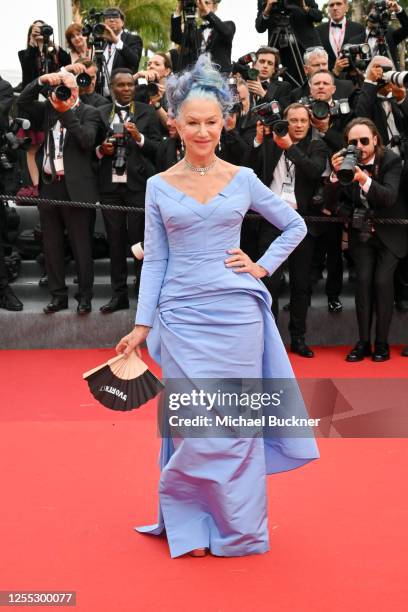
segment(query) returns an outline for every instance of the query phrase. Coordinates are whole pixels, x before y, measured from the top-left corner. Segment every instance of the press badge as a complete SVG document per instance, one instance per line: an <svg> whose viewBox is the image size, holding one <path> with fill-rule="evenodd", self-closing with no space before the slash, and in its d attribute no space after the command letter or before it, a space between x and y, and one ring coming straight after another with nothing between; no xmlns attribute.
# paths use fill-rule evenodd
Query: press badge
<svg viewBox="0 0 408 612"><path fill-rule="evenodd" d="M59 156L54 159L54 163L55 171L58 175L58 173L63 173L64 171L63 157L61 157Z"/></svg>
<svg viewBox="0 0 408 612"><path fill-rule="evenodd" d="M126 170L123 174L117 174L116 169L114 168L112 168L112 183L127 183L127 174Z"/></svg>
<svg viewBox="0 0 408 612"><path fill-rule="evenodd" d="M292 208L296 209L298 208L296 200L294 180L292 181L290 176L288 175L285 182L283 183L281 196L283 200L285 200Z"/></svg>

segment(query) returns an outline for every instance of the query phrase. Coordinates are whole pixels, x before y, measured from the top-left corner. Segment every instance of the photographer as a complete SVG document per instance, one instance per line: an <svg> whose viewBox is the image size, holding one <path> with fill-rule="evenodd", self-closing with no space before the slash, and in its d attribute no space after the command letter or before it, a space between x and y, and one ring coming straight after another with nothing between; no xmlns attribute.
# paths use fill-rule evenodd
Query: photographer
<svg viewBox="0 0 408 612"><path fill-rule="evenodd" d="M44 144L37 159L40 173L40 197L53 200L69 200L87 202L96 202L98 198L96 178L92 168L94 145L100 122L98 111L90 106L81 103L74 75L60 72L43 75L25 88L19 97L18 108L36 124L42 126L46 135ZM89 209L57 206L41 204L39 209L43 238L46 269L48 274L48 285L52 297L51 302L43 309L47 315L68 308L68 290L65 283L64 240L64 230L66 227L76 264L78 275L77 313L83 315L91 312L91 304L93 280L93 267L90 231L89 232L91 213ZM36 100L41 92L48 98L45 102Z"/></svg>
<svg viewBox="0 0 408 612"><path fill-rule="evenodd" d="M17 52L22 70L22 89L43 74L57 72L61 67L69 64L71 60L69 54L63 49L52 42L53 28L41 20L36 20L29 28L27 36L27 48ZM31 141L31 145L27 152L27 166L32 185L27 185L21 188L17 195L28 196L38 196L39 175L36 163L36 156L43 142L44 136L41 126L33 125L30 133Z"/></svg>
<svg viewBox="0 0 408 612"><path fill-rule="evenodd" d="M327 70L321 70L316 72L309 78L310 96L308 103L311 118L312 132L313 137L323 139L331 154L339 150L343 143L343 134L346 126L354 116L348 105L347 99L336 103L334 96L336 88L333 74ZM334 224L322 223L320 227L320 235L317 237L313 268L317 268L318 274L323 270L325 258L327 267L327 275L325 289L328 301L328 313L336 313L342 311L342 305L340 298L343 282L342 236L343 228L341 224ZM330 174L329 165L323 176L327 178ZM318 212L324 212L321 208Z"/></svg>
<svg viewBox="0 0 408 612"><path fill-rule="evenodd" d="M321 70L328 70L328 55L321 45L307 50L304 55L304 70L307 78L302 86L291 91L290 96L290 102L297 102L303 98L309 96L310 94L309 80L312 75ZM336 87L335 91L333 95L334 99L350 98L353 93L353 85L347 81L335 78L334 83Z"/></svg>
<svg viewBox="0 0 408 612"><path fill-rule="evenodd" d="M157 53L147 61L147 70L137 72L133 78L138 84L136 91L136 99L151 105L155 109L161 124L163 134L167 135L167 122L168 118L167 113L167 101L165 93L167 78L172 74L172 64L169 56L164 53ZM137 82L142 79L146 81L146 85L141 85Z"/></svg>
<svg viewBox="0 0 408 612"><path fill-rule="evenodd" d="M111 7L103 10L103 14L105 29L102 37L106 40L105 48L103 53L104 59L104 68L109 78L115 69L122 68L129 68L133 73L137 72L143 48L143 42L140 36L132 34L124 30L125 16L123 12L117 7ZM105 78L104 85L103 95L110 96L109 83Z"/></svg>
<svg viewBox="0 0 408 612"><path fill-rule="evenodd" d="M171 29L170 40L180 46L180 50L177 65L173 62L174 70L178 72L194 62L201 53L209 53L213 62L218 65L221 72L229 73L231 69L231 56L232 44L236 29L234 22L230 21L222 21L216 14L220 0L198 0L194 1L188 0L178 0L176 10L171 19ZM197 28L194 18L191 14L196 9L199 17L203 20L201 26Z"/></svg>
<svg viewBox="0 0 408 612"><path fill-rule="evenodd" d="M323 15L314 0L258 0L258 11L255 24L257 32L262 33L268 30L268 45L278 48L282 63L287 69L288 80L301 83L304 77L301 70L301 56L307 48L320 45L320 39L314 24L322 21ZM298 46L298 50L293 50L294 46ZM279 32L285 32L284 37Z"/></svg>
<svg viewBox="0 0 408 612"><path fill-rule="evenodd" d="M408 133L408 101L405 88L393 83L384 81L390 73L383 70L387 68L392 70L393 66L392 61L384 56L376 56L370 63L367 69L366 78L362 86L361 93L358 98L355 110L357 116L369 118L374 122L381 136L382 142L387 148L391 148L398 154L405 154L404 142Z"/></svg>
<svg viewBox="0 0 408 612"><path fill-rule="evenodd" d="M349 7L348 0L329 0L327 6L329 17L329 21L318 26L317 29L321 42L328 55L329 70L334 70L335 65L341 71L348 66L348 60L341 58L341 50L344 44L346 44L354 37L364 35L364 27L359 23L347 19L346 16Z"/></svg>
<svg viewBox="0 0 408 612"><path fill-rule="evenodd" d="M367 11L366 28L365 32L350 39L350 44L358 44L366 42L370 45L371 54L374 59L376 55L389 55L396 69L399 70L399 56L398 45L406 39L408 35L408 16L405 11L396 1L388 0L379 0L369 2L367 6ZM396 29L389 27L391 13L395 13L401 27ZM385 45L381 42L385 37ZM387 49L390 53L385 53Z"/></svg>
<svg viewBox="0 0 408 612"><path fill-rule="evenodd" d="M250 165L264 184L270 186L271 190L283 199L303 216L311 214L311 200L320 186L321 176L327 164L328 152L326 145L320 140L312 140L310 133L310 117L307 108L303 104L293 103L285 109L284 116L288 123L287 134L281 137L275 133L273 123L271 127L258 123L256 138L250 156ZM305 344L306 322L309 300L309 275L315 241L315 229L311 225L304 239L288 258L290 282L290 316L289 329L291 337L291 351L303 357L313 357L315 353ZM263 219L259 236L259 243L266 247L277 235L277 229ZM276 304L281 270L277 270L271 277L269 288Z"/></svg>
<svg viewBox="0 0 408 612"><path fill-rule="evenodd" d="M401 160L396 154L383 148L381 137L374 123L367 118L356 118L349 123L345 131L346 151L337 152L331 159L333 172L325 194L327 205L341 216L348 216L352 219L349 234L349 244L355 262L357 278L355 298L357 319L359 332L359 341L345 359L350 362L360 361L371 354L373 361L381 362L389 359L388 335L393 311L393 277L399 259L407 253L406 227L394 225L375 225L375 218L397 218L406 216L405 200L399 192L399 187L401 172ZM371 325L374 311L376 316L374 352L371 346Z"/></svg>
<svg viewBox="0 0 408 612"><path fill-rule="evenodd" d="M90 81L88 85L82 86L79 83L79 96L81 101L85 104L87 104L96 108L110 103L110 101L105 97L95 92L95 88L97 79L98 67L94 61L87 59L79 59L73 64L64 67L62 70L73 74L77 77L81 74L85 74L89 76Z"/></svg>
<svg viewBox="0 0 408 612"><path fill-rule="evenodd" d="M279 80L276 75L278 71L280 60L279 52L275 48L267 47L261 47L256 53L256 61L253 68L259 72L257 80L246 79L251 96L253 105L258 104L264 101L277 100L282 108L285 108L289 103L291 87L289 83Z"/></svg>
<svg viewBox="0 0 408 612"><path fill-rule="evenodd" d="M154 110L151 106L134 101L135 85L131 70L120 68L112 72L111 85L114 104L99 108L100 115L105 128L106 139L97 149L97 155L100 160L98 177L102 203L144 207L147 178L155 173L155 156L161 139L158 119ZM105 314L129 307L127 280L127 259L128 243L133 244L143 240L144 222L144 215L110 211L102 211L110 249L112 299L99 309ZM136 268L136 275L140 274L140 268Z"/></svg>
<svg viewBox="0 0 408 612"><path fill-rule="evenodd" d="M65 30L65 37L71 60L74 64L78 59L91 60L92 58L92 50L91 46L88 46L86 37L83 34L83 28L81 24L77 23L73 23Z"/></svg>
<svg viewBox="0 0 408 612"><path fill-rule="evenodd" d="M14 96L13 91L11 84L7 81L0 77L0 128L1 130L5 129L8 125L8 119L13 103Z"/></svg>

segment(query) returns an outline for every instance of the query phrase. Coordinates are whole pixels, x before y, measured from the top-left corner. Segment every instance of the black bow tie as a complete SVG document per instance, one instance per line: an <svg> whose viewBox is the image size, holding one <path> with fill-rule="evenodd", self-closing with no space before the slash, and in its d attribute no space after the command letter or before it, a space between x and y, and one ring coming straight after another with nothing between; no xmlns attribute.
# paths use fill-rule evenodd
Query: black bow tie
<svg viewBox="0 0 408 612"><path fill-rule="evenodd" d="M359 164L360 169L367 172L368 173L372 174L372 173L374 169L374 164L369 164L365 165L363 164Z"/></svg>
<svg viewBox="0 0 408 612"><path fill-rule="evenodd" d="M200 29L205 30L203 29L211 28L211 24L207 21L203 21L200 27Z"/></svg>
<svg viewBox="0 0 408 612"><path fill-rule="evenodd" d="M122 111L124 111L128 113L130 112L130 105L123 106L115 105L115 112L120 115Z"/></svg>
<svg viewBox="0 0 408 612"><path fill-rule="evenodd" d="M331 22L330 27L335 28L341 28L342 30L342 23L339 23Z"/></svg>

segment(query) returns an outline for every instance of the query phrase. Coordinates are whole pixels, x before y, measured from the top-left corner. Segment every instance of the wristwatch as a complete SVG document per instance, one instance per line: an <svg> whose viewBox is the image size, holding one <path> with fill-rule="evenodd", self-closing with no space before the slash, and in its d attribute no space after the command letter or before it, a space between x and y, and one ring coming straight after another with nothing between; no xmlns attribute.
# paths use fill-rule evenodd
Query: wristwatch
<svg viewBox="0 0 408 612"><path fill-rule="evenodd" d="M162 106L161 107L161 102L157 101L159 102L154 103L154 106L155 110L159 110Z"/></svg>

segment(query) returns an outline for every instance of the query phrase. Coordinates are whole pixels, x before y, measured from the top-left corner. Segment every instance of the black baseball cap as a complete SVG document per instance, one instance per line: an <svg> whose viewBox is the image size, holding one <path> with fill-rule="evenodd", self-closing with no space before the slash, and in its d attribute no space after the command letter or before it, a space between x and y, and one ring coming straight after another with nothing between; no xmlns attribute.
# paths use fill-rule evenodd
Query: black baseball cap
<svg viewBox="0 0 408 612"><path fill-rule="evenodd" d="M103 16L104 18L113 17L120 17L123 21L125 20L125 16L121 9L116 7L109 7L103 11Z"/></svg>

